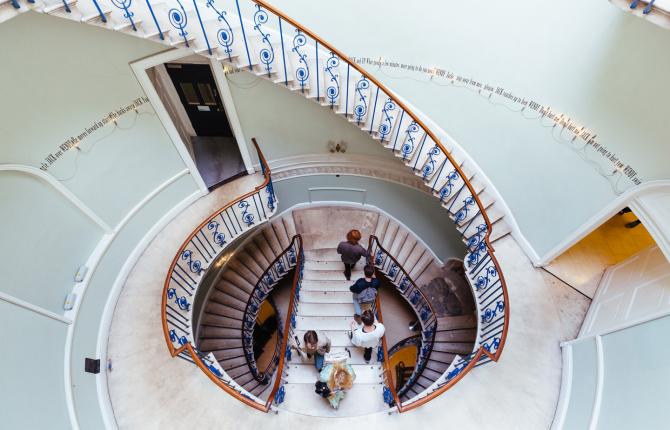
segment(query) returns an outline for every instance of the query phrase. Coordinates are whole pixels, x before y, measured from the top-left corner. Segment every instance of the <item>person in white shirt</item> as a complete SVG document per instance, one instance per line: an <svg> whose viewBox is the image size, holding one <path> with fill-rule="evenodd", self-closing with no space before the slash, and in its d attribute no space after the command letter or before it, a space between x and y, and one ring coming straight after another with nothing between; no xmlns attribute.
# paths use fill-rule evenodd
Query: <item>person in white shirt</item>
<svg viewBox="0 0 670 430"><path fill-rule="evenodd" d="M358 324L355 320L351 322L351 338L352 344L358 347L364 348L364 357L366 364L370 362L372 355L373 348L378 346L380 340L385 332L385 328L383 324L376 320L372 310L366 310L362 313L361 318L362 324Z"/></svg>

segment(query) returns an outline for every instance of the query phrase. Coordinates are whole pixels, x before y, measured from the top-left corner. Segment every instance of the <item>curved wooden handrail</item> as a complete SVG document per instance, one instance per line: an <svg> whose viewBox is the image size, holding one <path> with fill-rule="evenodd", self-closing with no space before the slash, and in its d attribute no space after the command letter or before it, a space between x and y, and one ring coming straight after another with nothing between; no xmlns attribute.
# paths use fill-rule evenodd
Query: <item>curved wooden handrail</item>
<svg viewBox="0 0 670 430"><path fill-rule="evenodd" d="M343 53L321 38L312 31L301 25L281 11L268 3L264 0L249 0L268 10L315 40L323 47L335 54L342 60L359 72L378 87L412 118L428 135L442 151L463 180L475 201L486 224L487 230L484 239L490 254L493 263L496 267L502 286L505 299L505 320L503 333L493 361L497 361L504 348L505 343L508 330L509 303L507 293L506 283L498 261L493 254L495 250L492 245L490 240L490 236L492 232L492 224L479 197L474 187L467 178L460 165L446 149L445 147L437 137L416 114L409 110L405 103L397 99L389 89L372 75L366 72L364 68L352 61Z"/></svg>
<svg viewBox="0 0 670 430"><path fill-rule="evenodd" d="M170 352L173 357L183 351L183 348L175 349L170 338L166 312L167 298L167 293L170 283L171 275L179 259L181 254L189 243L199 231L221 213L241 201L255 194L267 186L271 180L271 171L263 155L255 138L251 138L263 167L264 169L264 180L262 184L256 187L251 191L233 200L216 211L197 226L182 243L174 257L169 267L166 277L162 294L161 313L162 324L164 336Z"/></svg>
<svg viewBox="0 0 670 430"><path fill-rule="evenodd" d="M396 406L400 405L400 400L396 390L395 385L392 379L392 371L389 358L388 347L386 340L386 334L381 339L382 343L382 347L384 358L384 364L385 372L387 376L387 383L393 397ZM375 301L378 318L379 322L383 324L383 317L381 307L381 301L380 296L381 295L377 294Z"/></svg>
<svg viewBox="0 0 670 430"><path fill-rule="evenodd" d="M263 280L266 275L285 254L295 245L297 238L298 237L294 236L291 241L289 245L280 253L276 256L274 260L270 263L257 282L256 285L263 281ZM277 352L277 348L275 348L275 352L270 362L264 371L257 375L258 376L254 375L254 377L257 381L261 382L264 377L266 372L272 365L276 357ZM243 324L241 330L241 336L244 340L244 333L245 329L244 324L244 317L246 316L253 297L253 290L247 302L244 312L243 317ZM254 373L251 367L251 363L247 359L247 363L252 374ZM254 292L258 287L257 285L254 289Z"/></svg>
<svg viewBox="0 0 670 430"><path fill-rule="evenodd" d="M280 351L280 360L275 372L275 381L271 392L266 402L265 410L269 411L275 396L281 385L284 365L286 356L285 352L288 344L288 340L291 335L291 321L294 311L296 296L296 290L301 279L301 275L303 259L303 240L299 233L292 237L299 242L297 258L291 291L287 314L284 327L284 334L282 340Z"/></svg>
<svg viewBox="0 0 670 430"><path fill-rule="evenodd" d="M376 242L378 248L382 250L403 273L406 278L414 286L430 309L432 315L437 316L429 300L412 279L409 274L393 255L390 254L381 244L379 240L374 234L369 237L368 253L372 249L373 243ZM388 359L388 349L384 336L382 339L382 343L385 359L384 361L387 374L391 373L390 363ZM397 390L395 386L389 387L394 397L395 403L401 413L402 405L397 394ZM432 351L432 347L436 334L436 330L433 330L431 341L431 347L426 358L428 360ZM377 295L377 309L381 319L381 304L379 300L379 295ZM370 264L374 266L374 256L369 253ZM392 380L389 384L391 385Z"/></svg>

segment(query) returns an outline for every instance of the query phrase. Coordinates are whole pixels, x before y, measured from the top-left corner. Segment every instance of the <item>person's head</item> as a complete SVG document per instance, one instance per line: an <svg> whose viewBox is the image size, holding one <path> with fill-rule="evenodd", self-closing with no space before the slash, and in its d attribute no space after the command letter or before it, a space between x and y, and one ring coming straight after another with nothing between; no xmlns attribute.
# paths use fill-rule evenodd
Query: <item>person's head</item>
<svg viewBox="0 0 670 430"><path fill-rule="evenodd" d="M304 333L304 340L307 348L310 349L316 349L318 341L318 337L316 332L314 330L310 330Z"/></svg>
<svg viewBox="0 0 670 430"><path fill-rule="evenodd" d="M363 270L364 272L364 276L367 278L372 278L375 272L375 268L374 267L370 265L366 265Z"/></svg>
<svg viewBox="0 0 670 430"><path fill-rule="evenodd" d="M355 245L359 242L362 236L359 230L354 229L349 231L346 236L348 242Z"/></svg>
<svg viewBox="0 0 670 430"><path fill-rule="evenodd" d="M371 326L374 324L375 318L373 313L372 310L368 309L362 313L361 317L362 323L366 326Z"/></svg>
<svg viewBox="0 0 670 430"><path fill-rule="evenodd" d="M345 367L339 363L334 364L328 381L328 385L331 390L338 389L342 389L347 390L351 388L353 384L353 377Z"/></svg>

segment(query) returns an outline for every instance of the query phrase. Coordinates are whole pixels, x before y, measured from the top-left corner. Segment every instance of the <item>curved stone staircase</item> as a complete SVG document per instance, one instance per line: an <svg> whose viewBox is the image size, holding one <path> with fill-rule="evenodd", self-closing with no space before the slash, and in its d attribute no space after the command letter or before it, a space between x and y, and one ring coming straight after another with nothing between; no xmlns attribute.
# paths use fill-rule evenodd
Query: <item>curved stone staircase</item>
<svg viewBox="0 0 670 430"><path fill-rule="evenodd" d="M429 192L439 199L460 232L468 248L465 259L468 279L474 287L479 316L479 333L474 346L479 349L451 363L449 373L427 397L405 408L398 406L400 412L419 406L450 387L474 366L498 359L503 349L507 333L509 306L505 284L490 243L509 232L510 228L503 220L504 210L496 205L493 192L488 192L486 179L480 175L465 153L453 142L429 129L418 114L414 112L397 96L344 54L262 0L238 0L224 4L217 0L186 2L179 0L135 2L117 2L110 0L11 0L0 3L0 23L26 10L33 10L155 41L171 47L185 48L282 85L329 109L367 133L395 155L423 181ZM417 285L431 279L429 257L417 254L404 240L391 241L393 226L389 223L380 239L403 259ZM224 308L239 317L242 292L248 292L252 284L239 274L228 277L240 285L229 287L230 293L217 297L222 303L212 303L210 310L221 312ZM170 352L190 361L194 353L186 330L171 329L163 323ZM224 389L238 392L246 404L248 396L229 385L208 357L202 356L195 360L202 369L208 368ZM181 308L173 325L188 324L189 305L187 296L175 296L174 288L167 293ZM215 314L219 319L212 335L224 334L235 317ZM266 245L257 247L263 258L258 263L269 262L276 250L270 237ZM195 273L200 274L200 263L192 257L208 257L188 254L181 257L188 258L188 268ZM211 350L234 350L239 344L216 339L204 339L222 342ZM250 208L246 206L240 216L246 217ZM268 411L270 407L268 402L264 407L253 406ZM253 264L244 267L251 271Z"/></svg>
<svg viewBox="0 0 670 430"><path fill-rule="evenodd" d="M232 257L226 262L213 282L205 300L196 335L198 340L197 345L204 354L212 353L226 373L247 391L262 399L266 399L272 386L270 378L263 374L256 376L253 371L243 344L242 331L244 327L245 315L250 298L266 273L266 269L273 266L274 262L290 244L292 237L296 234L292 217L288 215L276 219L254 232L252 236L242 243ZM284 272L281 276L273 277L270 286L276 285L288 272ZM276 362L267 369L267 375L272 376Z"/></svg>
<svg viewBox="0 0 670 430"><path fill-rule="evenodd" d="M377 353L371 364L365 364L360 350L352 346L346 334L354 312L349 287L362 273L363 261L359 262L352 274L352 281L346 281L342 272L343 266L335 248L354 221L365 237L372 235L404 261L413 277L426 285L442 275L441 263L417 236L398 222L371 209L330 206L292 210L255 231L245 240L219 269L204 300L197 332L198 347L205 355L211 353L229 377L243 388L264 401L270 393L277 360L273 358L273 365L262 371L254 370L255 362L242 340L245 317L251 298L267 273L289 246L294 235L299 234L303 237L305 259L299 303L295 317L295 336L301 339L306 330L314 329L323 331L331 338L333 351L347 351L357 376L355 387L349 392L340 412L324 408L323 400L313 394L313 384L317 377L312 361L302 361L295 352L284 367L285 409L309 415L339 414L358 415L387 409L383 399L383 370ZM402 399L407 400L424 391L441 378L458 354L466 355L472 352L476 336L477 319L473 314L451 316L441 308L437 321L437 327L432 350L426 365L403 391ZM287 271L272 277L272 287L278 283ZM279 321L285 318L286 309L279 309ZM386 322L395 317L387 313Z"/></svg>

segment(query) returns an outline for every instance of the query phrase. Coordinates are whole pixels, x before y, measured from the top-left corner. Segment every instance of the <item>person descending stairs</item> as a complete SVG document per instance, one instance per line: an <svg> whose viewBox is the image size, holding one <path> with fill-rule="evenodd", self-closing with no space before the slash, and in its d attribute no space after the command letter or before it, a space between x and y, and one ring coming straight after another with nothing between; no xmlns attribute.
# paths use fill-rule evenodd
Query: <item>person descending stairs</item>
<svg viewBox="0 0 670 430"><path fill-rule="evenodd" d="M314 357L304 360L296 353L292 354L292 359L287 364L288 369L285 387L286 391L286 399L281 408L307 415L320 416L355 416L381 411L389 407L383 403L381 368L375 347L370 363L366 365L363 349L352 345L348 335L353 321L354 309L350 287L353 282L345 279L342 272L342 262L335 248L316 248L306 242L305 249L305 262L302 287L300 294L300 303L296 317L296 335L302 343L305 331L315 330L326 334L331 341L331 353L345 353L349 356L347 363L351 365L356 375L355 382L340 404L338 410L332 409L326 400L314 392L315 384L319 376L313 362ZM363 276L363 261L352 269L352 280Z"/></svg>

